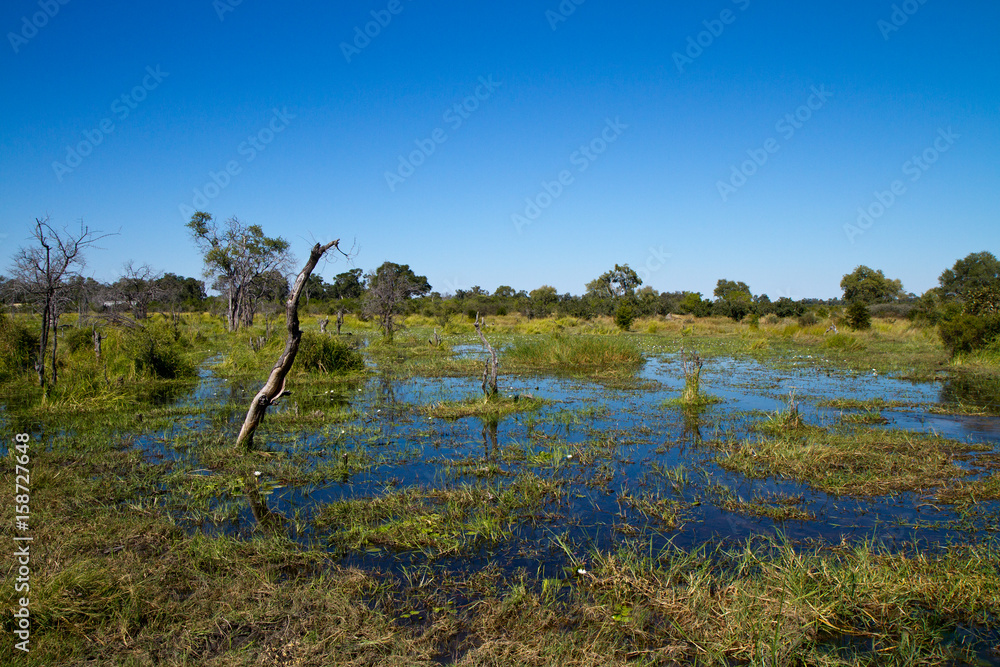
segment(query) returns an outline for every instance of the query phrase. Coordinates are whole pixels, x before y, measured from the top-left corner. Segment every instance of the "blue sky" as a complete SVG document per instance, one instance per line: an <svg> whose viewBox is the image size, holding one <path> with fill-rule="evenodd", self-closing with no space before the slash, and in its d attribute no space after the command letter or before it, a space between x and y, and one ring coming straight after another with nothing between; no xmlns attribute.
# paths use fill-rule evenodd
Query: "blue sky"
<svg viewBox="0 0 1000 667"><path fill-rule="evenodd" d="M688 3L614 3L598 0L480 3L385 0L339 3L180 0L169 5L71 0L9 0L0 10L0 78L0 274L38 216L50 215L53 222L119 232L88 254L88 274L111 281L127 259L183 275L201 275L202 261L184 225L195 207L223 220L234 215L289 240L300 262L313 242L338 238L357 249L354 265L369 270L386 260L409 264L439 291L508 285L527 291L546 283L573 294L616 263L627 263L660 291L693 290L710 295L718 279L741 280L772 298L838 297L840 278L860 263L881 269L917 294L935 285L940 272L973 251L1000 252L1000 5L994 2L926 0L805 3L722 0ZM342 260L321 268L326 279L349 267Z"/></svg>

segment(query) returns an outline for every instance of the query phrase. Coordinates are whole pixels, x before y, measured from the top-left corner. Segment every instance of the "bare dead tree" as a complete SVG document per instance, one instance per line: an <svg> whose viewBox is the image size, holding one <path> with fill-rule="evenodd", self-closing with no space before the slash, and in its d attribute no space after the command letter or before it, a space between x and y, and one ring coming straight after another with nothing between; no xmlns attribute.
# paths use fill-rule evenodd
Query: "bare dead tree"
<svg viewBox="0 0 1000 667"><path fill-rule="evenodd" d="M477 311L475 325L475 329L483 344L490 353L490 358L486 360L483 374L482 387L487 401L493 398L498 394L497 382L498 366L497 355L495 349L489 344L482 331L482 327L486 322L480 319L479 313Z"/></svg>
<svg viewBox="0 0 1000 667"><path fill-rule="evenodd" d="M40 307L42 319L38 354L35 366L40 386L46 386L46 355L49 345L49 333L53 333L51 349L52 383L56 384L58 376L56 363L58 322L63 306L69 302L68 286L72 279L79 275L78 270L85 265L83 251L100 239L109 235L92 230L81 222L79 233L72 233L64 228L61 232L53 228L48 218L36 218L31 236L34 241L33 245L21 247L14 257L12 273L26 292L26 296Z"/></svg>
<svg viewBox="0 0 1000 667"><path fill-rule="evenodd" d="M248 451L252 449L254 433L264 417L267 409L286 393L286 378L294 362L302 337L298 315L298 304L307 280L318 262L330 247L336 247L339 251L339 239L322 246L317 243L312 249L309 258L296 279L286 303L287 336L285 348L272 369L267 381L251 402L236 443L238 448Z"/></svg>
<svg viewBox="0 0 1000 667"><path fill-rule="evenodd" d="M325 317L325 319L321 320L320 323L320 332L324 334L326 333L326 330L329 323L329 317Z"/></svg>
<svg viewBox="0 0 1000 667"><path fill-rule="evenodd" d="M111 287L114 303L127 306L135 320L143 320L147 318L150 304L161 299L167 292L159 286L159 279L163 275L156 272L147 264L135 266L134 261L130 260L124 264L120 278Z"/></svg>
<svg viewBox="0 0 1000 667"><path fill-rule="evenodd" d="M336 323L337 335L340 336L341 334L341 328L343 324L344 318L344 311L342 307L337 311Z"/></svg>

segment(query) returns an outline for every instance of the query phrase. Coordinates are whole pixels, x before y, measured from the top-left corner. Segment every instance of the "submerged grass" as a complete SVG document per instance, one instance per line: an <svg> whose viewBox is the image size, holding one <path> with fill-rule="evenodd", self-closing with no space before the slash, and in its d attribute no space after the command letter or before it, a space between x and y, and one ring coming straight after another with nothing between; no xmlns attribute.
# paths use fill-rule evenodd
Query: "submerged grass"
<svg viewBox="0 0 1000 667"><path fill-rule="evenodd" d="M536 411L551 402L546 400L527 395L517 395L509 397L500 396L487 400L480 398L475 398L462 401L444 401L423 407L424 414L434 418L451 420L474 416L490 421L495 421L511 414Z"/></svg>

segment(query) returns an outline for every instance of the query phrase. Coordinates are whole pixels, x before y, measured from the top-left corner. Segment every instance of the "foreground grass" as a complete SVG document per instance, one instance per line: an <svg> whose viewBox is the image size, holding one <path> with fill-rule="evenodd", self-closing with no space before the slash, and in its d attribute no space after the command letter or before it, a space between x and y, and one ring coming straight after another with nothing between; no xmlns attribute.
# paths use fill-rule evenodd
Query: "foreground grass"
<svg viewBox="0 0 1000 667"><path fill-rule="evenodd" d="M828 665L879 662L942 664L964 656L962 647L945 642L961 626L983 634L1000 612L1000 561L996 545L956 546L938 554L890 553L871 543L807 550L781 540L734 548L669 549L653 554L644 543L625 545L615 553L579 551L567 541L554 540L553 547L565 551L569 573L563 578L537 580L526 571L510 580L494 567L462 572L422 567L396 578L339 566L328 555L263 529L249 541L184 533L156 503L141 499L155 486L160 468L102 437L87 436L33 451L31 653L22 656L9 640L0 645L2 664L49 665L397 665L401 664L520 665L730 664L734 661ZM531 517L562 495L557 485L527 478L513 487L463 485L443 490L400 489L373 499L331 503L319 516L341 548L448 549L503 538L510 517ZM840 640L845 637L865 638L871 650L854 649ZM3 506L3 533L10 540L12 508ZM2 604L15 609L15 592L7 585ZM9 638L14 620L7 613L2 628Z"/></svg>

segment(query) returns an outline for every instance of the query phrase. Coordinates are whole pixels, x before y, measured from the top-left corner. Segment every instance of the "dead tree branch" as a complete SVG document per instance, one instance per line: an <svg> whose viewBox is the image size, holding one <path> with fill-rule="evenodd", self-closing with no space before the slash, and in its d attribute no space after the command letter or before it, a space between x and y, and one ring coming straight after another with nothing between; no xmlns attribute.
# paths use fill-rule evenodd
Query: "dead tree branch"
<svg viewBox="0 0 1000 667"><path fill-rule="evenodd" d="M482 326L485 322L480 320L478 311L476 315L475 328L477 333L483 344L490 353L490 358L486 361L483 375L482 388L488 401L498 394L497 384L498 364L497 355L495 349L489 344L482 331Z"/></svg>
<svg viewBox="0 0 1000 667"><path fill-rule="evenodd" d="M268 380L251 402L243 425L237 440L237 447L247 451L253 449L253 434L263 419L267 408L285 394L286 377L291 368L300 345L302 334L300 327L297 309L299 300L307 281L313 270L326 251L333 247L339 248L339 239L322 246L317 243L312 249L309 259L297 277L286 304L287 337L285 349L270 372Z"/></svg>

